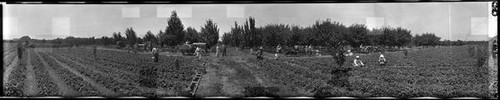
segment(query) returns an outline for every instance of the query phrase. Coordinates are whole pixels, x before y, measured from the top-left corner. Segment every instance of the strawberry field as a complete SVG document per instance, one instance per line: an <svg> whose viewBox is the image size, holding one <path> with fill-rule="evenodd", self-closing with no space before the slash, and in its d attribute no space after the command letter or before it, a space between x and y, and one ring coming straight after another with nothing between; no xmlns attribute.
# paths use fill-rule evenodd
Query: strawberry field
<svg viewBox="0 0 500 100"><path fill-rule="evenodd" d="M284 68L293 72L283 72L291 75L282 75L287 77L282 79L298 79L296 80L282 80L283 82L296 83L299 87L301 82L308 83L325 83L326 80L332 80L331 85L324 86L317 84L309 84L303 87L311 89L319 89L313 92L319 96L330 96L334 95L343 96L370 96L411 97L421 97L425 96L438 97L487 97L487 88L488 84L487 75L487 66L477 66L477 60L469 55L468 47L448 47L444 48L434 48L425 50L411 51L406 58L402 52L385 53L385 55L389 63L385 66L379 66L377 61L379 54L365 55L359 55L367 66L360 68L352 68L348 73L343 73L344 69L349 66L351 62L347 62L344 66L337 66L332 58L287 58L277 61L262 61L265 65L274 68ZM352 57L346 61L353 61ZM314 80L324 80L322 81L316 81ZM311 86L318 87L313 88Z"/></svg>
<svg viewBox="0 0 500 100"><path fill-rule="evenodd" d="M163 59L158 63L150 62L149 55L133 54L122 52L99 50L99 56L94 58L90 50L79 48L80 49L54 48L31 48L26 51L27 55L21 60L29 62L17 63L10 63L4 64L4 68L12 67L12 71L5 81L5 94L11 96L105 96L109 97L126 96L165 96L180 95L189 84L194 73L194 69L198 66L196 62L191 60L193 58L185 57L170 57L162 56ZM5 62L13 61L4 59ZM29 77L34 80L28 80Z"/></svg>
<svg viewBox="0 0 500 100"><path fill-rule="evenodd" d="M156 63L151 61L151 55L110 50L97 50L97 56L93 56L93 50L84 48L29 48L23 56L22 63L18 63L17 56L13 53L4 57L4 68L11 69L4 79L4 94L11 96L103 96L107 97L138 96L156 97L165 96L189 96L190 84L197 71L201 71L206 74L202 76L198 92L202 91L200 95L208 93L219 93L213 95L221 95L230 96L241 93L241 96L325 96L384 97L451 97L487 97L488 85L487 67L477 63L481 63L477 56L480 52L473 50L469 46L451 47L431 48L420 50L411 50L407 57L401 52L389 52L384 54L388 62L386 66L378 66L378 54L357 54L366 65L365 67L351 67L352 56L348 57L347 62L342 66L337 65L332 57L283 57L277 60L273 59L267 59L259 60L248 54L236 51L229 51L231 56L223 58L207 57L200 59L190 56L168 56L162 55L160 61ZM202 92L204 91L219 91L217 92Z"/></svg>

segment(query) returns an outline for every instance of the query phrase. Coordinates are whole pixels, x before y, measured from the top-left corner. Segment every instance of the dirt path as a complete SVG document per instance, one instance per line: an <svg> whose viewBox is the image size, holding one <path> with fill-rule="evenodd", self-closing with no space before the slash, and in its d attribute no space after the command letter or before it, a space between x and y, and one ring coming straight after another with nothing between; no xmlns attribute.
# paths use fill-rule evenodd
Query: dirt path
<svg viewBox="0 0 500 100"><path fill-rule="evenodd" d="M26 75L26 81L25 81L27 86L24 91L27 96L36 96L38 92L38 87L37 89L38 84L37 83L37 79L35 78L33 65L31 63L32 58L31 57L32 53L31 55L31 49L27 49L27 57L26 66L27 70Z"/></svg>
<svg viewBox="0 0 500 100"><path fill-rule="evenodd" d="M240 97L244 96L243 90L244 86L258 85L257 81L255 81L255 78L246 70L240 67L242 67L243 66L236 65L232 66L224 64L220 64L221 60L220 58L213 58L211 59L210 59L206 66L207 74L204 75L202 80L201 81L200 87L198 91L197 96L221 96Z"/></svg>
<svg viewBox="0 0 500 100"><path fill-rule="evenodd" d="M69 87L69 86L64 83L62 82L64 82L59 76L53 69L48 66L50 66L43 57L41 57L39 53L36 50L35 53L36 54L38 58L40 58L41 61L45 70L47 70L50 76L53 81L57 86L59 89L59 94L63 96L68 96L72 97L73 96L77 96L78 92L70 88Z"/></svg>
<svg viewBox="0 0 500 100"><path fill-rule="evenodd" d="M244 53L240 51L236 51L232 47L233 51L228 49L228 56L224 57L206 57L208 63L207 64L206 69L207 73L203 77L196 96L223 96L236 97L251 96L272 94L273 95L291 95L296 94L290 92L291 87L272 83L268 77L265 72L258 71L260 66L249 61L253 56L249 54Z"/></svg>
<svg viewBox="0 0 500 100"><path fill-rule="evenodd" d="M49 55L50 58L54 59L54 61L64 68L71 72L80 77L85 81L90 83L90 85L96 89L105 96L115 97L116 96L120 94L116 93L113 91L105 87L100 84L99 84L93 80L92 80L84 75L81 74L81 73L74 69L68 66L67 64L63 63L55 58L56 57L52 57L55 55Z"/></svg>

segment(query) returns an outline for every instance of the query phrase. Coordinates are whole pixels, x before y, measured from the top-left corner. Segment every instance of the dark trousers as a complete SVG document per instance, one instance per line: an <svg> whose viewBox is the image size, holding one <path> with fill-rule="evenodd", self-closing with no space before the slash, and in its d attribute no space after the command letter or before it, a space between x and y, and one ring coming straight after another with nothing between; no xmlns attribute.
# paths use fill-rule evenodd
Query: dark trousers
<svg viewBox="0 0 500 100"><path fill-rule="evenodd" d="M159 60L159 54L154 54L154 62L158 62Z"/></svg>
<svg viewBox="0 0 500 100"><path fill-rule="evenodd" d="M226 56L226 50L223 50L222 56Z"/></svg>
<svg viewBox="0 0 500 100"><path fill-rule="evenodd" d="M22 57L22 51L18 51L18 58L21 59Z"/></svg>

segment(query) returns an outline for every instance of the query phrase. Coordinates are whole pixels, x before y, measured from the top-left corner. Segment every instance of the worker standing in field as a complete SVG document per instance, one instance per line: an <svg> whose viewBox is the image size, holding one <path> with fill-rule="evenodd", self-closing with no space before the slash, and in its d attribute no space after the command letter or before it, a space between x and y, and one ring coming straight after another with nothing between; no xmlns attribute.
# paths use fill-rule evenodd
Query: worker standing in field
<svg viewBox="0 0 500 100"><path fill-rule="evenodd" d="M278 59L278 54L281 50L282 48L280 44L279 43L276 49L275 58L276 59Z"/></svg>
<svg viewBox="0 0 500 100"><path fill-rule="evenodd" d="M200 59L201 59L201 53L200 55L201 49L202 48L196 47L195 51L195 55Z"/></svg>
<svg viewBox="0 0 500 100"><path fill-rule="evenodd" d="M306 52L310 55L312 55L314 51L313 50L312 45L310 44L307 49L308 52Z"/></svg>
<svg viewBox="0 0 500 100"><path fill-rule="evenodd" d="M159 53L157 48L156 47L152 49L153 58L154 62L158 62L159 60Z"/></svg>
<svg viewBox="0 0 500 100"><path fill-rule="evenodd" d="M19 63L20 65L22 60L23 47L22 43L19 41L17 45L17 50Z"/></svg>
<svg viewBox="0 0 500 100"><path fill-rule="evenodd" d="M94 59L97 60L97 45L94 45L93 48Z"/></svg>
<svg viewBox="0 0 500 100"><path fill-rule="evenodd" d="M225 45L223 45L223 49L222 53L223 51L222 56L226 56L226 54L227 46Z"/></svg>
<svg viewBox="0 0 500 100"><path fill-rule="evenodd" d="M263 48L261 45L258 50L256 55L257 57L257 59L262 60L263 59L262 54L263 56Z"/></svg>
<svg viewBox="0 0 500 100"><path fill-rule="evenodd" d="M406 58L408 55L408 50L406 49L404 49L404 54Z"/></svg>
<svg viewBox="0 0 500 100"><path fill-rule="evenodd" d="M219 51L219 45L216 45L216 57L219 57L219 53L220 49Z"/></svg>
<svg viewBox="0 0 500 100"><path fill-rule="evenodd" d="M359 56L356 56L355 60L354 58L354 67L364 67L364 65L362 61L360 60Z"/></svg>

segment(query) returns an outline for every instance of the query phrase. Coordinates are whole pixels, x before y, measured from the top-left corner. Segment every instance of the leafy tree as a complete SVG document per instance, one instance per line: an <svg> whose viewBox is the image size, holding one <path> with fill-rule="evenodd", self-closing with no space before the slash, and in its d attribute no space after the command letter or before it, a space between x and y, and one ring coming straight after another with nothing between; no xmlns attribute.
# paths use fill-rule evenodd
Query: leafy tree
<svg viewBox="0 0 500 100"><path fill-rule="evenodd" d="M113 34L113 38L114 42L116 42L124 40L124 38L119 31L117 34L115 31Z"/></svg>
<svg viewBox="0 0 500 100"><path fill-rule="evenodd" d="M346 31L347 27L338 22L334 22L330 21L330 19L325 20L327 21L322 21L321 23L318 21L314 24L312 28L314 32L312 36L312 38L313 40L308 43L310 43L319 45L323 46L327 46L332 47L330 46L335 45L340 43L344 43L345 39Z"/></svg>
<svg viewBox="0 0 500 100"><path fill-rule="evenodd" d="M42 43L46 43L48 41L46 39L42 39L41 42Z"/></svg>
<svg viewBox="0 0 500 100"><path fill-rule="evenodd" d="M250 16L247 24L248 28L248 30L246 31L250 36L249 42L250 44L251 42L250 47L254 47L262 45L262 38L259 38L259 35L261 34L258 34L257 29L255 26L255 18L251 17Z"/></svg>
<svg viewBox="0 0 500 100"><path fill-rule="evenodd" d="M401 47L406 45L410 42L412 38L411 31L407 29L404 29L400 27L399 26L396 30L396 33L398 33L396 36L396 46L397 46Z"/></svg>
<svg viewBox="0 0 500 100"><path fill-rule="evenodd" d="M383 45L383 44L380 38L383 33L382 29L374 29L368 32L368 34L367 39L368 37L367 42L367 44L370 45Z"/></svg>
<svg viewBox="0 0 500 100"><path fill-rule="evenodd" d="M361 24L356 24L348 27L348 34L346 38L347 42L353 47L358 47L363 44L367 45L366 44L368 40L368 35L367 37L368 30L365 25Z"/></svg>
<svg viewBox="0 0 500 100"><path fill-rule="evenodd" d="M259 34L256 27L255 26L255 19L253 17L249 17L249 18L242 27L238 28L237 27L237 31L240 31L242 34L240 36L236 36L241 40L240 43L241 43L243 47L256 47L262 45L262 38Z"/></svg>
<svg viewBox="0 0 500 100"><path fill-rule="evenodd" d="M22 36L20 39L20 41L30 41L32 39L28 36Z"/></svg>
<svg viewBox="0 0 500 100"><path fill-rule="evenodd" d="M137 43L138 42L138 38L135 31L131 28L127 28L125 32L126 38L127 42L128 40L129 45L133 45Z"/></svg>
<svg viewBox="0 0 500 100"><path fill-rule="evenodd" d="M60 38L56 38L53 42L53 43L58 44L62 44L63 42L64 41Z"/></svg>
<svg viewBox="0 0 500 100"><path fill-rule="evenodd" d="M240 25L239 27L236 21L235 23L235 26L230 30L232 30L231 33L233 37L233 39L234 45L232 46L239 46L237 47L243 46L244 41L243 38L243 29Z"/></svg>
<svg viewBox="0 0 500 100"><path fill-rule="evenodd" d="M219 30L215 22L214 24L213 22L210 18L206 23L204 27L202 27L200 36L203 42L207 43L208 47L209 48L214 45L217 44L219 37Z"/></svg>
<svg viewBox="0 0 500 100"><path fill-rule="evenodd" d="M440 40L441 38L432 33L425 33L421 35L416 35L414 39L415 43L415 45L420 46L435 46L439 44L440 42Z"/></svg>
<svg viewBox="0 0 500 100"><path fill-rule="evenodd" d="M287 43L290 38L291 34L290 36L291 31L288 25L280 24L276 24L274 25L266 25L265 27L261 28L259 28L261 35L262 33L261 38L263 39L264 45L269 46L276 46L279 44L283 44Z"/></svg>
<svg viewBox="0 0 500 100"><path fill-rule="evenodd" d="M222 42L223 44L228 45L234 46L236 44L234 40L236 40L233 38L235 38L234 34L228 33L224 33L222 37Z"/></svg>
<svg viewBox="0 0 500 100"><path fill-rule="evenodd" d="M184 40L192 42L199 42L199 38L201 38L197 35L199 35L196 29L192 28L193 27L189 27L187 28L185 33L186 33L184 36Z"/></svg>
<svg viewBox="0 0 500 100"><path fill-rule="evenodd" d="M172 35L170 36L166 36L171 38L163 38L166 39L172 39L174 40L168 40L173 42L171 43L167 43L171 46L180 44L184 43L184 27L181 21L178 17L176 11L172 11L172 15L170 17L168 21L168 25L165 31L166 35Z"/></svg>
<svg viewBox="0 0 500 100"><path fill-rule="evenodd" d="M156 37L158 38L157 44L158 43L162 48L163 46L164 45L166 40L165 35L165 33L164 32L160 30Z"/></svg>
<svg viewBox="0 0 500 100"><path fill-rule="evenodd" d="M163 37L164 42L163 43L169 46L173 46L177 45L177 41L175 40L177 40L177 36L176 35L168 34L165 33L164 37L163 35L164 39Z"/></svg>
<svg viewBox="0 0 500 100"><path fill-rule="evenodd" d="M113 40L110 38L106 36L102 36L104 37L101 37L102 43L106 46L112 44L113 44Z"/></svg>
<svg viewBox="0 0 500 100"><path fill-rule="evenodd" d="M150 31L148 31L143 38L144 38L144 41L149 42L156 42L157 40L156 36Z"/></svg>
<svg viewBox="0 0 500 100"><path fill-rule="evenodd" d="M240 25L239 27L236 21L235 23L235 26L230 29L232 30L228 33L225 33L222 38L223 38L223 43L227 45L235 46L239 47L244 45L244 41L245 41L243 37L244 33L243 35L243 29Z"/></svg>
<svg viewBox="0 0 500 100"><path fill-rule="evenodd" d="M458 40L454 42L453 45L456 46L461 46L465 44L465 42L461 40Z"/></svg>
<svg viewBox="0 0 500 100"><path fill-rule="evenodd" d="M396 29L388 27L384 27L383 29L382 27L382 35L380 35L379 43L380 43L383 45L394 47L393 46L401 47L407 44L411 41L412 36L411 35L411 31L410 31L406 29L400 28L396 28Z"/></svg>

